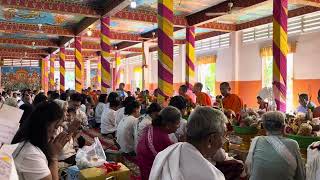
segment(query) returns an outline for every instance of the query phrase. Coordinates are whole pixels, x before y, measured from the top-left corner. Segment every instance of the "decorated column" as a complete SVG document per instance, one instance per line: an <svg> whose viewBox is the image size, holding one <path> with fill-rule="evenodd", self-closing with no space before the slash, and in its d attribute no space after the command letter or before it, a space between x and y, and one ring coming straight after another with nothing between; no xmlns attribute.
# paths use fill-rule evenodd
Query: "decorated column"
<svg viewBox="0 0 320 180"><path fill-rule="evenodd" d="M41 65L41 72L42 76L41 74L42 78L41 76L42 90L46 93L47 93L49 89L48 84L48 57L47 57L43 59Z"/></svg>
<svg viewBox="0 0 320 180"><path fill-rule="evenodd" d="M186 30L186 84L190 90L192 88L195 82L195 27L193 26L191 27L187 27Z"/></svg>
<svg viewBox="0 0 320 180"><path fill-rule="evenodd" d="M159 93L158 100L161 104L165 99L167 97L173 95L173 29L174 31L173 22L173 0L158 0L158 55L159 59L158 64L158 83Z"/></svg>
<svg viewBox="0 0 320 180"><path fill-rule="evenodd" d="M145 43L146 42L142 41L142 90L145 90L146 88L146 73L147 75L146 71L147 65L146 58L145 47Z"/></svg>
<svg viewBox="0 0 320 180"><path fill-rule="evenodd" d="M83 61L81 51L82 53L82 44L81 37L75 37L75 88L76 92L82 93L83 83Z"/></svg>
<svg viewBox="0 0 320 180"><path fill-rule="evenodd" d="M62 47L61 46L59 56L60 72L60 92L64 92L65 90L65 71L66 73L65 68L65 62L66 58L65 49L66 48Z"/></svg>
<svg viewBox="0 0 320 180"><path fill-rule="evenodd" d="M91 73L90 75L91 69L91 61L92 60L88 59L86 61L86 68L85 75L86 73L85 80L87 89L88 88L92 86L93 84L91 82Z"/></svg>
<svg viewBox="0 0 320 180"><path fill-rule="evenodd" d="M49 79L49 90L53 91L54 89L55 91L55 81L54 77L55 67L54 68L55 60L55 56L56 55L52 54L50 56L50 64Z"/></svg>
<svg viewBox="0 0 320 180"><path fill-rule="evenodd" d="M110 88L111 88L112 84L111 69L110 63L109 61L111 57L111 42L110 21L110 17L105 17L101 19L101 89L102 93L107 93L107 89Z"/></svg>
<svg viewBox="0 0 320 180"><path fill-rule="evenodd" d="M97 81L96 88L97 90L101 90L101 57L99 57L97 63Z"/></svg>
<svg viewBox="0 0 320 180"><path fill-rule="evenodd" d="M116 89L120 83L120 70L121 58L119 52L116 52L115 55L115 69L114 82L113 87L114 85L114 89Z"/></svg>
<svg viewBox="0 0 320 180"><path fill-rule="evenodd" d="M273 0L273 56L274 60L273 63L273 87L275 99L277 106L277 110L284 112L286 111L287 77L287 58L286 58L288 51L288 37L287 33L288 11L288 0Z"/></svg>

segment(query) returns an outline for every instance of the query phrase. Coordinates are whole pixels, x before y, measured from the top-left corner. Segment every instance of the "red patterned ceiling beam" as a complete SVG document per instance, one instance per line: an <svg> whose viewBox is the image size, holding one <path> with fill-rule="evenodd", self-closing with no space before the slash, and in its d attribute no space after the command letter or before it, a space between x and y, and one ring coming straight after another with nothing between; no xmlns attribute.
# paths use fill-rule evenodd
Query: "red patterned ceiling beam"
<svg viewBox="0 0 320 180"><path fill-rule="evenodd" d="M152 23L157 23L157 14L149 11L139 10L131 11L125 10L121 10L123 11L120 11L113 16L112 17L121 19L125 19L130 20L147 22ZM187 22L185 18L181 16L175 16L174 19L174 25L177 26L187 26Z"/></svg>
<svg viewBox="0 0 320 180"><path fill-rule="evenodd" d="M130 41L133 42L141 42L142 40L140 35L136 34L130 34L114 32L111 32L111 39L114 40ZM93 38L97 40L98 41L100 41L100 31L96 30L95 31L91 31L94 33L90 36L89 37L86 33L81 36L84 38L84 42L86 38L90 39Z"/></svg>
<svg viewBox="0 0 320 180"><path fill-rule="evenodd" d="M196 41L209 38L216 36L218 36L226 33L228 32L224 32L214 31L213 32L203 33L197 36L196 37Z"/></svg>
<svg viewBox="0 0 320 180"><path fill-rule="evenodd" d="M58 47L57 44L51 41L47 40L35 40L19 39L2 38L0 38L0 44L12 44L16 45L29 46L34 47L32 46L39 47L37 46L44 47L51 47L56 48Z"/></svg>
<svg viewBox="0 0 320 180"><path fill-rule="evenodd" d="M94 17L99 18L100 16L99 12L91 7L87 5L82 4L59 1L38 0L0 0L0 5L3 7L8 7L22 9L27 9L31 10L38 11L52 12L62 14L74 14L89 17Z"/></svg>
<svg viewBox="0 0 320 180"><path fill-rule="evenodd" d="M39 25L31 24L14 23L10 22L0 22L0 31L4 31L8 33L15 33L20 32L25 33L39 34L41 33L49 35L68 36L73 37L74 35L72 30L71 29L63 28L59 26L42 25L40 30Z"/></svg>
<svg viewBox="0 0 320 180"><path fill-rule="evenodd" d="M273 18L272 16L270 16L256 20L244 23L237 25L237 30L241 30L257 26L266 24L271 23ZM294 17L310 13L318 11L320 11L320 8L308 6L306 6L304 7L289 11L288 16L290 17Z"/></svg>
<svg viewBox="0 0 320 180"><path fill-rule="evenodd" d="M82 56L87 57L93 56L97 56L98 55L97 52L91 51L83 51L81 52ZM66 52L66 56L69 57L74 57L74 50L67 50Z"/></svg>
<svg viewBox="0 0 320 180"><path fill-rule="evenodd" d="M25 56L24 54L8 53L4 52L0 52L0 57L3 58L10 58L8 57L15 58L21 58L26 59L24 58L36 59L40 59L43 57L39 55L29 55Z"/></svg>
<svg viewBox="0 0 320 180"><path fill-rule="evenodd" d="M174 40L174 44L185 44L185 40Z"/></svg>
<svg viewBox="0 0 320 180"><path fill-rule="evenodd" d="M134 52L137 53L142 53L142 48L129 48L122 51Z"/></svg>
<svg viewBox="0 0 320 180"><path fill-rule="evenodd" d="M24 48L1 48L0 51L0 53L4 52L11 53L21 54L25 55L25 53L30 54L34 54L43 55L48 54L48 52L44 50L40 49L36 49Z"/></svg>
<svg viewBox="0 0 320 180"><path fill-rule="evenodd" d="M229 1L225 1L216 5L203 10L196 13L190 15L186 17L189 25L199 25L207 23L213 21L213 19L218 17L220 16L206 16L206 13L215 13L228 12L229 10L229 9L228 5ZM266 1L268 0L233 0L234 7L239 7L246 8Z"/></svg>
<svg viewBox="0 0 320 180"><path fill-rule="evenodd" d="M199 26L196 27L204 28L213 29L213 30L222 31L229 32L236 31L236 27L237 28L235 24L229 24L217 23L211 22L209 23L203 24Z"/></svg>

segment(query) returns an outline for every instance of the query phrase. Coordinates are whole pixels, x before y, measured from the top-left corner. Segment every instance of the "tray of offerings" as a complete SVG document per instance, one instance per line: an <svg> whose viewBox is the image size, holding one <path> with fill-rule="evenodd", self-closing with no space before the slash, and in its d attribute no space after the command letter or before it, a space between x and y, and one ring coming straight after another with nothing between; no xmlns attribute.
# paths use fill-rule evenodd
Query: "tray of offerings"
<svg viewBox="0 0 320 180"><path fill-rule="evenodd" d="M236 134L243 135L254 135L258 133L258 131L257 127L253 126L242 126L244 127L233 125L233 129Z"/></svg>
<svg viewBox="0 0 320 180"><path fill-rule="evenodd" d="M287 125L285 128L285 133L287 137L296 141L299 145L299 147L303 157L306 157L307 154L306 151L309 145L313 143L313 142L320 141L320 137L318 136L319 124L319 119L315 118L311 119L312 116L309 116L305 114L298 114L294 116L291 116L287 115L286 120Z"/></svg>
<svg viewBox="0 0 320 180"><path fill-rule="evenodd" d="M320 137L310 136L304 136L291 134L287 134L287 137L291 139L296 140L298 143L300 148L303 149L307 149L309 145L313 143L313 142L320 141Z"/></svg>
<svg viewBox="0 0 320 180"><path fill-rule="evenodd" d="M259 119L257 113L251 109L249 109L241 112L236 118L232 120L233 128L234 133L242 139L242 143L240 145L240 149L243 150L248 150L250 147L251 139L255 137L258 133L259 129L258 130L259 122L258 124Z"/></svg>

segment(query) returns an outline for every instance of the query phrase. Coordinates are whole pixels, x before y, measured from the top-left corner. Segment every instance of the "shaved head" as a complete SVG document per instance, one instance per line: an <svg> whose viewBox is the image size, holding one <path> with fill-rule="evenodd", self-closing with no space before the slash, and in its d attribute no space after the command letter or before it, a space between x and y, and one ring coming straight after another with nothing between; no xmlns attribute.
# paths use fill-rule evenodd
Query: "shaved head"
<svg viewBox="0 0 320 180"><path fill-rule="evenodd" d="M231 88L229 83L228 82L224 82L220 84L220 91L222 95L226 97L227 96L230 94Z"/></svg>
<svg viewBox="0 0 320 180"><path fill-rule="evenodd" d="M220 84L220 87L223 87L230 88L230 84L228 82L224 82Z"/></svg>
<svg viewBox="0 0 320 180"><path fill-rule="evenodd" d="M202 91L203 85L202 83L198 82L194 84L193 91L194 93L198 93Z"/></svg>

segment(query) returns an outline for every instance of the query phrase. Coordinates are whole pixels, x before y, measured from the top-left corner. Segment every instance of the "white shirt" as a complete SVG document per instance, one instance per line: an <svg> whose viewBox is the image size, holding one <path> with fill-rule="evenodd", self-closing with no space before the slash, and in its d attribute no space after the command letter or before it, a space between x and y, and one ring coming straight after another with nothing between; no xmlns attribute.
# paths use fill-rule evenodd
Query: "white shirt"
<svg viewBox="0 0 320 180"><path fill-rule="evenodd" d="M306 107L299 105L297 109L297 112L300 113L305 113L305 115L308 111L308 107ZM312 101L311 104L313 107L317 107L316 106Z"/></svg>
<svg viewBox="0 0 320 180"><path fill-rule="evenodd" d="M59 157L59 160L64 160L76 154L76 152L74 148L74 142L72 137L70 140L70 141L67 142L63 148L61 153ZM59 126L56 132L56 136L62 132L64 131L63 127Z"/></svg>
<svg viewBox="0 0 320 180"><path fill-rule="evenodd" d="M120 146L121 147L120 151L125 153L129 153L135 151L134 146L135 145L134 138L134 128L137 122L137 118L136 118L132 116L125 116L120 122L117 128L116 137L117 135L117 142Z"/></svg>
<svg viewBox="0 0 320 180"><path fill-rule="evenodd" d="M78 109L76 113L76 117L79 121L80 120L82 126L86 126L84 127L88 126L88 119L86 115L86 113L79 109L79 111Z"/></svg>
<svg viewBox="0 0 320 180"><path fill-rule="evenodd" d="M149 179L152 180L210 180L208 179L215 180L225 180L223 173L219 170L207 160L203 156L194 146L188 143L175 143L159 153L157 155L155 159L151 170Z"/></svg>
<svg viewBox="0 0 320 180"><path fill-rule="evenodd" d="M169 137L172 142L177 143L179 141L180 137L184 137L186 135L187 131L187 120L186 120L182 118L181 118L180 122L180 126L179 127L176 131L175 133L169 134Z"/></svg>
<svg viewBox="0 0 320 180"><path fill-rule="evenodd" d="M136 149L141 136L143 134L143 130L148 126L152 124L152 118L147 114L145 115L144 115L140 117L139 118L135 126L134 132L135 136L135 149Z"/></svg>
<svg viewBox="0 0 320 180"><path fill-rule="evenodd" d="M101 119L101 124L100 129L101 127L101 133L103 134L107 134L115 132L117 129L115 121L115 115L116 111L110 108L105 108L102 114Z"/></svg>
<svg viewBox="0 0 320 180"><path fill-rule="evenodd" d="M37 147L28 142L27 141L23 147L22 146L25 142L21 142L17 149L18 150L22 147L21 151L16 155L14 159L17 170L19 177L20 180L36 180L44 178L50 175L51 174L46 157L42 151Z"/></svg>
<svg viewBox="0 0 320 180"><path fill-rule="evenodd" d="M125 115L124 114L125 107L123 107L119 109L116 111L115 118L116 124L118 127L118 125L122 119L123 119Z"/></svg>
<svg viewBox="0 0 320 180"><path fill-rule="evenodd" d="M101 102L99 102L96 107L95 112L95 119L96 123L101 123L101 117L105 107L105 104Z"/></svg>
<svg viewBox="0 0 320 180"><path fill-rule="evenodd" d="M85 113L86 113L86 106L83 104L81 104L80 109L82 111Z"/></svg>

